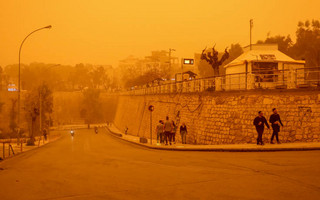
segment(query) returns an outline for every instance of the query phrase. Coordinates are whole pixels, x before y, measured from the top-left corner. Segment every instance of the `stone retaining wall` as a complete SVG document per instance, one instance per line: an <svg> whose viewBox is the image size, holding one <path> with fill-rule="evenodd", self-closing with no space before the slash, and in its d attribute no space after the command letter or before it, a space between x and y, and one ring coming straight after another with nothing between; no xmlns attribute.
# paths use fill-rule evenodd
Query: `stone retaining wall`
<svg viewBox="0 0 320 200"><path fill-rule="evenodd" d="M152 137L156 139L155 127L160 119L164 120L166 116L176 121L180 124L183 122L187 123L188 131L187 142L193 144L228 144L255 143L257 134L252 122L259 110L263 111L267 120L272 113L272 108L276 107L282 119L284 126L279 134L280 138L282 142L320 142L320 90L294 90L268 91L264 90L260 91L253 91L234 92L194 93L185 93L154 95L137 96L120 96L114 123L123 132L127 126L129 134L150 138L150 113L148 110L148 105L154 105L155 109L152 115ZM265 128L265 133L263 138L266 143L270 142L272 131ZM177 132L176 140L181 141L179 132Z"/></svg>

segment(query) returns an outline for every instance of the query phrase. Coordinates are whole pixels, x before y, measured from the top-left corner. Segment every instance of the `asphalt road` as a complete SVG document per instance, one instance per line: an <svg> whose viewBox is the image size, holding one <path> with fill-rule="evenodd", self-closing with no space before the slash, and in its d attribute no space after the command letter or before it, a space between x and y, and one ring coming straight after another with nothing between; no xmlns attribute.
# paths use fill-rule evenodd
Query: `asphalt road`
<svg viewBox="0 0 320 200"><path fill-rule="evenodd" d="M142 199L250 199L320 199L320 151L290 152L258 152L238 153L216 152L184 152L166 151L146 149L115 138L101 129L97 135L91 130L77 130L73 139L68 132L64 132L64 137L59 140L41 147L0 162L0 200L13 199Z"/></svg>

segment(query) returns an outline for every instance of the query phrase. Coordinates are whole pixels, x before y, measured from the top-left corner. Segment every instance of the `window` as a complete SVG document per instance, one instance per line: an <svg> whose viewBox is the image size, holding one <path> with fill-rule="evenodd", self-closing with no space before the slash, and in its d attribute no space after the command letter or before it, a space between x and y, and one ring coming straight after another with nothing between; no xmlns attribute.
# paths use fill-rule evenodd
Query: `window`
<svg viewBox="0 0 320 200"><path fill-rule="evenodd" d="M255 74L255 82L277 82L278 80L278 63L270 62L253 62L252 69L252 73Z"/></svg>

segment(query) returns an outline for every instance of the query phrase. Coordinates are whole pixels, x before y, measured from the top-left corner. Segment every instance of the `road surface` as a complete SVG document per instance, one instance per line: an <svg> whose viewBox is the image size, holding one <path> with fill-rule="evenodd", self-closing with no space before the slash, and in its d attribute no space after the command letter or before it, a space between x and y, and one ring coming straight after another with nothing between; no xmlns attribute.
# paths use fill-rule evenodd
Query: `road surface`
<svg viewBox="0 0 320 200"><path fill-rule="evenodd" d="M0 200L15 199L110 199L221 199L316 199L320 198L320 151L290 152L256 152L238 153L216 152L183 152L151 150L131 144L113 137L101 128L97 136L92 130L77 130L74 139L66 131L60 140L0 162Z"/></svg>

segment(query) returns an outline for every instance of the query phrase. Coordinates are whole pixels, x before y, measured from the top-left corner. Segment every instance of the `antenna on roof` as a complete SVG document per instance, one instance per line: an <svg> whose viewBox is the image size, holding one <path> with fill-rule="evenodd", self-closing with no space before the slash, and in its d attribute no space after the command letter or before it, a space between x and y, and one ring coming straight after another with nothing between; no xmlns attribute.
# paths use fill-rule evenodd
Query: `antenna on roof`
<svg viewBox="0 0 320 200"><path fill-rule="evenodd" d="M253 23L253 19L250 19L250 50L252 50L252 33Z"/></svg>

